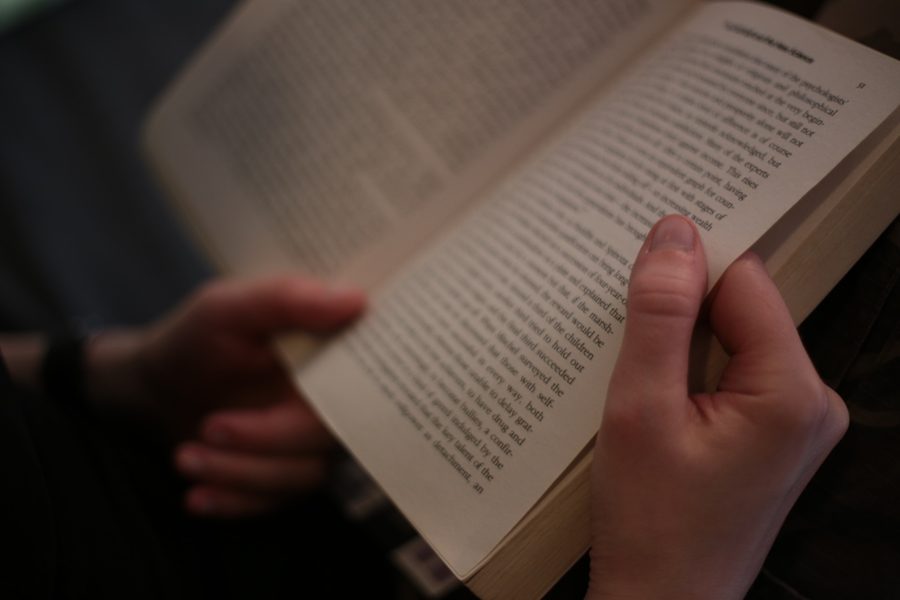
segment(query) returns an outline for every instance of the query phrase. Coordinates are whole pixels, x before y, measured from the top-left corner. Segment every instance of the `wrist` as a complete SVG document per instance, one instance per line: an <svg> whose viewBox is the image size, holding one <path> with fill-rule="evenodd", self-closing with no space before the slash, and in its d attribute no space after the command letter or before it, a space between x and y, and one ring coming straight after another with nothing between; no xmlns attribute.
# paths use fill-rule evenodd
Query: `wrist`
<svg viewBox="0 0 900 600"><path fill-rule="evenodd" d="M152 398L147 386L143 358L144 334L142 330L121 329L105 331L92 336L87 340L84 350L84 390L88 403L98 409L124 410L132 412L149 412L152 406Z"/></svg>
<svg viewBox="0 0 900 600"><path fill-rule="evenodd" d="M44 355L46 343L45 339L41 336L33 334L5 334L0 337L0 349L11 379L18 387L36 393L41 391L40 372L41 362Z"/></svg>

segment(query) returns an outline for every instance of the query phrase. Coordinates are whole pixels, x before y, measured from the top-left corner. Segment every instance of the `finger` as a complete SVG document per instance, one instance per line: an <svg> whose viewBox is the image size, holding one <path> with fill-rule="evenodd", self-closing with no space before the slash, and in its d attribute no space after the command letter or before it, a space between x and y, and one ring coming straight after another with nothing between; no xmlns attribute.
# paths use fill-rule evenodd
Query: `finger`
<svg viewBox="0 0 900 600"><path fill-rule="evenodd" d="M252 281L244 281L223 283L217 291L221 296L220 317L229 321L231 325L254 335L267 336L288 330L298 329L319 333L328 331L345 324L361 312L365 304L365 297L360 290L331 287L319 281L295 276L282 276Z"/></svg>
<svg viewBox="0 0 900 600"><path fill-rule="evenodd" d="M187 477L200 482L251 492L270 493L295 493L307 491L319 485L324 479L327 469L326 461L321 457L291 457L256 455L219 449L193 442L180 445L176 450L175 460L178 471Z"/></svg>
<svg viewBox="0 0 900 600"><path fill-rule="evenodd" d="M280 495L267 495L208 485L197 485L189 489L185 496L185 507L187 511L198 516L227 518L242 517L257 515L273 509L284 501L284 497Z"/></svg>
<svg viewBox="0 0 900 600"><path fill-rule="evenodd" d="M223 412L229 411L254 410L257 408L268 407L289 400L297 400L298 396L295 388L284 372L284 368L279 366L277 371L254 372L249 370L243 372L239 365L229 369L222 369L217 381L195 391L196 397L195 403L203 405L206 415L212 410Z"/></svg>
<svg viewBox="0 0 900 600"><path fill-rule="evenodd" d="M706 290L706 262L701 243L694 227L688 220L678 216L670 216L661 220L650 232L631 273L626 324L622 346L616 365L611 386L611 400L624 395L614 393L616 386L639 386L648 391L640 397L658 397L660 393L676 392L686 398L689 345L699 309Z"/></svg>
<svg viewBox="0 0 900 600"><path fill-rule="evenodd" d="M288 399L269 406L252 409L239 409L218 412L208 417L201 428L201 440L215 447L271 454L292 455L321 452L334 446L334 439L308 406L298 396L294 395Z"/></svg>
<svg viewBox="0 0 900 600"><path fill-rule="evenodd" d="M750 394L757 393L770 386L772 377L784 376L794 380L806 375L818 378L806 353L789 312L776 287L768 275L762 262L755 254L747 253L732 264L723 275L710 300L710 322L712 329L731 358L720 388L738 386L742 389L731 390ZM728 373L740 373L740 378L728 377Z"/></svg>
<svg viewBox="0 0 900 600"><path fill-rule="evenodd" d="M778 436L787 428L797 443L806 444L809 455L820 461L846 430L848 421L846 408L841 398L822 382L803 346L786 305L758 257L748 253L735 262L723 275L710 303L710 325L731 357L720 381L718 397L721 406L736 409L738 413L768 420L768 431Z"/></svg>

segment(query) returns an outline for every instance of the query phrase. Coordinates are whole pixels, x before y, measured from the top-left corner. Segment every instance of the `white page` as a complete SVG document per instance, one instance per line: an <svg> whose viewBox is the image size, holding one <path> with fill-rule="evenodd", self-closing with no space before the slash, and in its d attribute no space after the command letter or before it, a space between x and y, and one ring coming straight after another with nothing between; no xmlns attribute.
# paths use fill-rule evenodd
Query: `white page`
<svg viewBox="0 0 900 600"><path fill-rule="evenodd" d="M604 394L620 340L627 302L624 295L631 263L651 223L664 213L681 212L698 222L710 260L711 282L900 103L900 70L895 62L778 12L746 4L708 5L569 130L493 193L479 210L395 280L374 302L370 315L299 374L298 382L331 426L459 577L467 576L534 503L598 430Z"/></svg>

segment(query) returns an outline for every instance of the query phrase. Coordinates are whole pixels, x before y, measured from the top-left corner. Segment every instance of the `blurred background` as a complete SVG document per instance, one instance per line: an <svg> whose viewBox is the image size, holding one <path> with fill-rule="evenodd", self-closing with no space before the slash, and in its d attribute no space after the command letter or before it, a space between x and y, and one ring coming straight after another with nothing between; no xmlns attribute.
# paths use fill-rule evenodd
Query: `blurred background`
<svg viewBox="0 0 900 600"><path fill-rule="evenodd" d="M232 0L0 0L0 327L1 331L96 329L104 326L145 323L161 314L214 272L209 263L189 241L140 155L138 144L142 122L153 100L232 7ZM829 598L900 597L900 462L895 459L900 448L900 290L900 227L896 222L800 329L823 378L840 392L851 407L852 428L790 516L750 596L754 598ZM827 23L897 56L897 38L882 30L875 33L854 21L862 13L897 22L897 1L836 1L823 16ZM554 592L555 597L578 597L585 587L583 563ZM816 16L823 2L800 0L773 3L809 18ZM292 573L290 546L282 544L284 569ZM421 592L400 585L399 597L417 598ZM390 519L374 537L392 538ZM272 535L284 537L284 529L272 529ZM465 596L458 588L449 595ZM339 542L330 552L340 554Z"/></svg>
<svg viewBox="0 0 900 600"><path fill-rule="evenodd" d="M211 268L189 241L168 209L162 193L139 155L138 142L142 121L154 99L236 2L225 0L0 0L0 330L58 329L65 327L92 329L112 324L142 323L158 315L211 273ZM812 17L820 2L802 0L780 3L801 14Z"/></svg>

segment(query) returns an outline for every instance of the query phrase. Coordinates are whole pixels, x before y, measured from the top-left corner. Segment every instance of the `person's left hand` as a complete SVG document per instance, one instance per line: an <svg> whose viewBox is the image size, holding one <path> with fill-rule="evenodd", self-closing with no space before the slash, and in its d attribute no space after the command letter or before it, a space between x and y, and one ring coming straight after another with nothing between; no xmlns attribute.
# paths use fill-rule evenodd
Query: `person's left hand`
<svg viewBox="0 0 900 600"><path fill-rule="evenodd" d="M145 413L158 422L175 443L175 464L178 471L194 482L186 494L186 508L193 513L214 516L237 516L261 512L319 484L325 473L333 440L289 380L272 347L273 336L293 331L324 333L347 323L361 312L365 301L360 291L331 289L315 281L294 277L283 277L254 281L220 281L204 287L172 314L145 331L116 342L116 335L101 334L92 350L94 364L104 365L104 354L117 356L121 368L92 369L107 374L129 372L132 396L137 395ZM93 379L95 395L105 396L124 387L102 377Z"/></svg>
<svg viewBox="0 0 900 600"><path fill-rule="evenodd" d="M202 424L199 439L182 442L176 449L176 468L194 483L186 494L185 507L192 513L211 516L241 516L258 513L276 507L289 498L312 490L321 483L326 473L334 441L308 406L296 393L290 392L281 400L273 404L255 408L227 409L213 412Z"/></svg>

